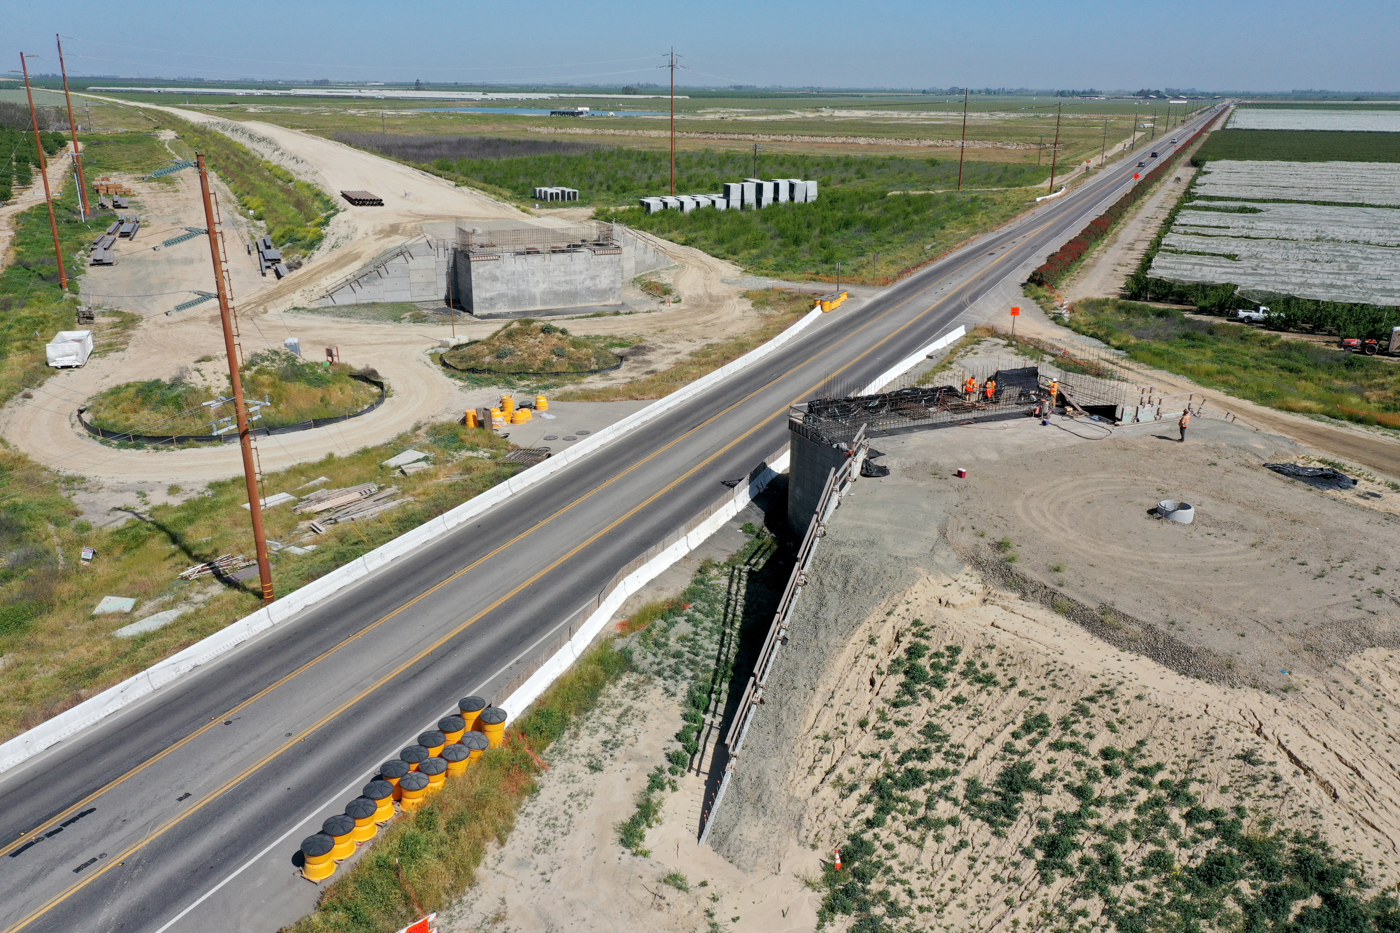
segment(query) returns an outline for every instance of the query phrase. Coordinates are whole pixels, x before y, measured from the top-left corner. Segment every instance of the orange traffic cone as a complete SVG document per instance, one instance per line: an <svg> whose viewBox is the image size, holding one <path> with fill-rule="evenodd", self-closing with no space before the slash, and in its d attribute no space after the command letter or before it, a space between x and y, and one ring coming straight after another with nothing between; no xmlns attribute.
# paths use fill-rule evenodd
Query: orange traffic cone
<svg viewBox="0 0 1400 933"><path fill-rule="evenodd" d="M842 870L842 864L841 857L839 849L835 849L835 863L834 868L838 871Z"/></svg>

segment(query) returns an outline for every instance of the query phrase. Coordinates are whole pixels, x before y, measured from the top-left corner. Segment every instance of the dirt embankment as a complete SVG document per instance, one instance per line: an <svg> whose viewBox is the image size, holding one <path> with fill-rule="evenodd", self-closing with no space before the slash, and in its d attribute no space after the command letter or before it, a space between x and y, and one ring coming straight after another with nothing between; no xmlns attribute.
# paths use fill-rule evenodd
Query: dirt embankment
<svg viewBox="0 0 1400 933"><path fill-rule="evenodd" d="M798 864L822 891L830 918L909 917L916 928L1037 929L1082 909L1092 925L1108 923L1106 893L1122 912L1170 902L1175 866L1193 866L1230 835L1221 822L1236 819L1249 832L1314 833L1382 886L1400 878L1400 744L1392 737L1400 675L1400 572L1394 563L1400 520L1350 493L1324 493L1262 469L1263 459L1297 452L1287 442L1212 422L1184 446L1139 430L1096 441L1029 421L945 430L876 441L893 476L861 483L830 524L711 840L741 870L790 874ZM1111 643L1075 621L1081 607L1112 623L1118 612L1186 653L1154 660ZM992 586L964 565L953 545L1063 594L1047 605ZM1199 516L1192 527L1165 523L1147 515L1158 498L1191 500ZM848 878L811 864L844 844L866 867ZM1179 672L1199 670L1198 653L1222 662L1215 682ZM954 466L969 468L967 481L951 477Z"/></svg>

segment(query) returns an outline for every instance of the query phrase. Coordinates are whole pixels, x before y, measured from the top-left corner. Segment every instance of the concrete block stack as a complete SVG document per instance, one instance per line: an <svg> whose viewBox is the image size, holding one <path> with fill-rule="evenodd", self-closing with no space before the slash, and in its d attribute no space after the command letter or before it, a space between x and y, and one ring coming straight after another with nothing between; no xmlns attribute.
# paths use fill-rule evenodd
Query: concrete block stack
<svg viewBox="0 0 1400 933"><path fill-rule="evenodd" d="M640 206L649 214L664 210L679 210L687 214L701 207L713 207L718 210L762 209L774 204L795 203L810 203L817 200L817 182L813 180L791 179L770 179L746 178L740 182L724 183L722 194L645 197L639 199Z"/></svg>

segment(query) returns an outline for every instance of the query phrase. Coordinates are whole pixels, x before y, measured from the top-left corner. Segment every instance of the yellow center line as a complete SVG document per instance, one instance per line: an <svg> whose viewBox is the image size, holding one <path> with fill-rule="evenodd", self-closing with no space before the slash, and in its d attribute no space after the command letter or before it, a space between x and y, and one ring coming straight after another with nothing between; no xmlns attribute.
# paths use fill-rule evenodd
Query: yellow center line
<svg viewBox="0 0 1400 933"><path fill-rule="evenodd" d="M779 411L761 421L636 506L415 655L213 791L179 815L112 858L86 878L50 899L3 933L17 933L158 838L229 791L239 783L404 672L512 598L641 511L783 414L786 410L830 379L843 373L920 321L921 316L948 300L946 295L833 373L803 390ZM235 708L239 709L361 636L535 531L587 498L663 453L775 383L810 364L815 357L799 363L608 481L413 599L355 635L348 638ZM213 722L73 806L79 807L212 727ZM983 256L979 254L873 319L881 320ZM1011 252L1007 251L986 264L988 269L1004 260Z"/></svg>

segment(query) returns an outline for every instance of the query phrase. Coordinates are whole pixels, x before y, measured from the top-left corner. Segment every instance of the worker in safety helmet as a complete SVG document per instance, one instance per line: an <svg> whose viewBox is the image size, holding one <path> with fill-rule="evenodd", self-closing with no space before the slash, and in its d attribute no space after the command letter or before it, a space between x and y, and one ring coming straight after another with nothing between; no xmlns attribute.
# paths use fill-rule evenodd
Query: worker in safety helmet
<svg viewBox="0 0 1400 933"><path fill-rule="evenodd" d="M985 394L987 401L991 401L994 399L996 388L996 384L994 378L989 378L985 384Z"/></svg>
<svg viewBox="0 0 1400 933"><path fill-rule="evenodd" d="M976 394L977 388L977 384L975 378L969 375L964 385L964 390L968 401L972 401Z"/></svg>
<svg viewBox="0 0 1400 933"><path fill-rule="evenodd" d="M1180 432L1179 442L1184 442L1185 436L1192 417L1191 412L1188 405L1184 410L1178 424Z"/></svg>
<svg viewBox="0 0 1400 933"><path fill-rule="evenodd" d="M1059 392L1059 385L1058 380L1052 380L1050 392L1050 399L1049 404L1051 409L1053 409L1057 403Z"/></svg>

